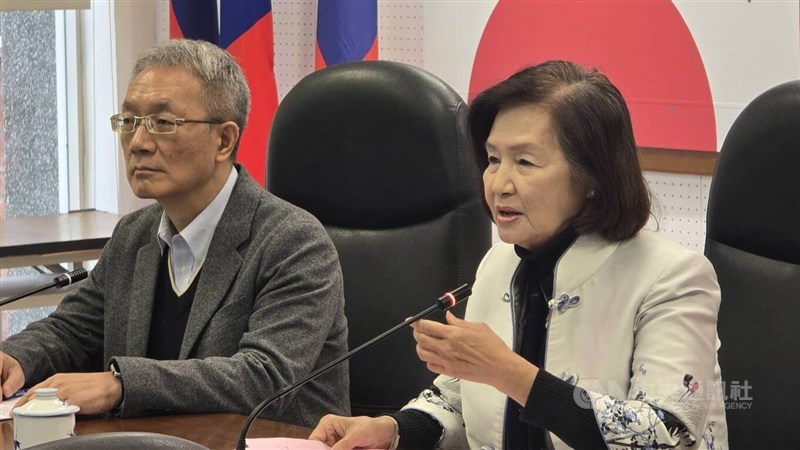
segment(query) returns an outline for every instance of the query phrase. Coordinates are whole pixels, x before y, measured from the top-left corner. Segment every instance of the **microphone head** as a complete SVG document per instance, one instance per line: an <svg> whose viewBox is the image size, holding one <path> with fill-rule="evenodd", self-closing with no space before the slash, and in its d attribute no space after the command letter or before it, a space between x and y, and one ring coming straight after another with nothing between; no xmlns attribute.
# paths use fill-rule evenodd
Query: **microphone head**
<svg viewBox="0 0 800 450"><path fill-rule="evenodd" d="M60 288L69 285L87 278L88 276L88 271L84 268L80 268L70 272L60 275L54 278L55 287Z"/></svg>
<svg viewBox="0 0 800 450"><path fill-rule="evenodd" d="M472 292L469 284L465 284L451 291L446 293L436 301L440 310L444 310L449 309L466 299L470 296Z"/></svg>

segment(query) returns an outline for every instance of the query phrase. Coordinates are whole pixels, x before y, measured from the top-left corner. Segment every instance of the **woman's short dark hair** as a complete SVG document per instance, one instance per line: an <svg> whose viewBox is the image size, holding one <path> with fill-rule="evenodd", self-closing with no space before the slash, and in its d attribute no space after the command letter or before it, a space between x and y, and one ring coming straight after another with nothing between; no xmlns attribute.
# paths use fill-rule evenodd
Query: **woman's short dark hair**
<svg viewBox="0 0 800 450"><path fill-rule="evenodd" d="M477 163L482 172L488 165L485 145L498 112L504 109L525 105L542 108L550 113L558 142L570 166L573 179L583 192L590 193L583 208L573 220L572 226L580 234L597 233L610 241L621 241L634 236L647 222L650 212L650 195L639 164L629 111L621 93L603 74L594 69L586 69L575 63L563 61L549 61L521 70L505 80L479 94L470 104L468 120Z"/></svg>

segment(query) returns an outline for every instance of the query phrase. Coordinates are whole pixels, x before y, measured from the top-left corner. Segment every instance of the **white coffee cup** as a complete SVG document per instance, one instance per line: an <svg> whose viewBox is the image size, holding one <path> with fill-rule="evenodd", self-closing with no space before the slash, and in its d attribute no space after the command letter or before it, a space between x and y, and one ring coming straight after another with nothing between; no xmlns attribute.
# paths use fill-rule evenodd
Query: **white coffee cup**
<svg viewBox="0 0 800 450"><path fill-rule="evenodd" d="M15 450L24 449L47 442L74 436L75 420L75 413L81 409L77 406L71 405L57 397L58 388L42 388L34 390L34 397L25 404L13 409L14 434Z"/></svg>

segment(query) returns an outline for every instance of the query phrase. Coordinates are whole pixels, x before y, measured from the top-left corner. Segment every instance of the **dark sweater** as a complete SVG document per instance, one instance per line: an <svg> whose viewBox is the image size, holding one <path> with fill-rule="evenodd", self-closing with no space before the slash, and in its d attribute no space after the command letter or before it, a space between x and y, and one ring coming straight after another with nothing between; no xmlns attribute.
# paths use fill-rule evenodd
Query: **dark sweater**
<svg viewBox="0 0 800 450"><path fill-rule="evenodd" d="M162 360L178 360L183 338L200 276L198 273L187 290L180 297L176 294L172 287L168 264L169 258L169 247L165 247L159 268L152 317L147 352L147 358Z"/></svg>

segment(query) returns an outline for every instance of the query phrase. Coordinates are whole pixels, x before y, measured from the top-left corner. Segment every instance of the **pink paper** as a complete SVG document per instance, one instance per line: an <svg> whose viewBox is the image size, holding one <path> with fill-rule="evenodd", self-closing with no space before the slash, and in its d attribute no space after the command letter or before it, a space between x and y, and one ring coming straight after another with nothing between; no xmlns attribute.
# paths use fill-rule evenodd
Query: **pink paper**
<svg viewBox="0 0 800 450"><path fill-rule="evenodd" d="M320 441L300 439L280 438L260 438L256 439L247 439L248 450L328 450L331 448Z"/></svg>

